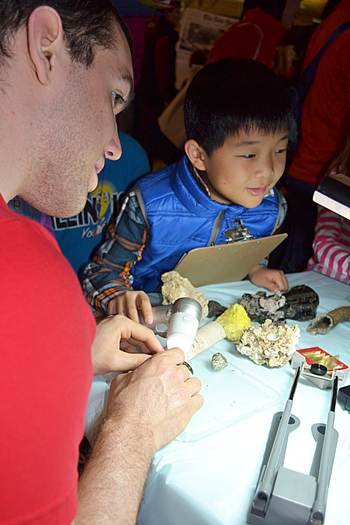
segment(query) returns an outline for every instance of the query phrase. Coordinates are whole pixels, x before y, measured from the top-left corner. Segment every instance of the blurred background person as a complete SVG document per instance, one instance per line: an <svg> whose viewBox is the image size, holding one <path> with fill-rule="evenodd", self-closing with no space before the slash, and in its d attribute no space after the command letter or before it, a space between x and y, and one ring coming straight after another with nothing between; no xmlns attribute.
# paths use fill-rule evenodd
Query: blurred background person
<svg viewBox="0 0 350 525"><path fill-rule="evenodd" d="M288 233L288 237L269 257L269 267L282 269L286 273L298 272L306 269L308 261L313 254L312 245L314 237L317 214L317 207L312 198L315 188L325 175L331 162L341 150L349 133L350 115L350 28L340 33L329 46L321 58L313 81L305 97L302 108L300 134L297 150L293 155L286 179L288 210L282 230ZM350 20L350 0L332 0L326 12L328 15L315 30L309 42L302 68L302 73L322 49L335 30Z"/></svg>
<svg viewBox="0 0 350 525"><path fill-rule="evenodd" d="M214 45L209 55L209 62L230 57L251 58L259 61L271 68L275 67L276 49L286 31L291 28L300 11L300 0L245 0L240 21L229 28L217 41Z"/></svg>
<svg viewBox="0 0 350 525"><path fill-rule="evenodd" d="M313 245L313 254L308 263L308 270L312 270L349 284L350 282L350 221L334 212L322 206L318 206L317 220ZM332 164L330 174L342 173L349 177L350 175L350 136L349 134L344 148L340 154Z"/></svg>
<svg viewBox="0 0 350 525"><path fill-rule="evenodd" d="M172 2L172 7L159 11L158 15L150 19L148 30L145 41L140 71L140 78L135 90L133 125L132 136L136 138L147 153L151 166L157 155L157 145L153 134L159 117L164 109L175 96L177 92L175 85L176 51L175 46L178 39L178 28L180 16L180 2Z"/></svg>

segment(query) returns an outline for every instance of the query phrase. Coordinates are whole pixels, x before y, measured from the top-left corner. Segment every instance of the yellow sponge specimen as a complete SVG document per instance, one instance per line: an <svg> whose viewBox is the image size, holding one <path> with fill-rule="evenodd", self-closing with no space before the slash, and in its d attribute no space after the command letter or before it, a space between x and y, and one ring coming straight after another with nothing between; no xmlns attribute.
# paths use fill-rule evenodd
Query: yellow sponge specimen
<svg viewBox="0 0 350 525"><path fill-rule="evenodd" d="M244 328L251 325L251 321L246 311L242 305L238 304L234 304L222 313L216 320L224 329L226 334L226 338L232 341L237 341L240 337Z"/></svg>

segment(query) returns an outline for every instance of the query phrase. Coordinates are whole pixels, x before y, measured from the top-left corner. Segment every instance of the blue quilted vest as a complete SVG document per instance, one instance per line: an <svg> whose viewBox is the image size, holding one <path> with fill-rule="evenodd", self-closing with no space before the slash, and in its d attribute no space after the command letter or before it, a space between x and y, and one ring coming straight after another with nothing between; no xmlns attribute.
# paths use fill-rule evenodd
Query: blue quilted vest
<svg viewBox="0 0 350 525"><path fill-rule="evenodd" d="M184 254L195 248L224 243L226 239L224 230L232 228L232 222L239 218L255 239L271 235L275 229L279 214L279 200L277 190L272 197L265 197L259 206L249 209L235 204L227 205L212 200L200 187L190 171L190 164L185 154L179 162L150 174L138 181L137 186L141 191L149 227L148 239L141 258L132 269L133 281L132 287L136 290L141 289L148 293L157 291L161 283L161 275L165 272L172 271Z"/></svg>

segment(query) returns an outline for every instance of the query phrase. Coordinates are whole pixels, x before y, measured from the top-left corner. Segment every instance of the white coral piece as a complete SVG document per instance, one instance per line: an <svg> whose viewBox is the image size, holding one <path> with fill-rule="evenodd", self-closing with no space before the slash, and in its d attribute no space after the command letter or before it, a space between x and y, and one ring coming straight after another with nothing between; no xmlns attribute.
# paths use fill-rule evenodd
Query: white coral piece
<svg viewBox="0 0 350 525"><path fill-rule="evenodd" d="M236 347L239 352L247 356L257 364L261 365L265 364L270 367L280 367L286 364L295 349L300 337L300 330L297 324L291 327L286 324L273 325L271 319L267 319L260 327L249 326L244 329Z"/></svg>
<svg viewBox="0 0 350 525"><path fill-rule="evenodd" d="M184 278L175 270L162 274L161 279L163 283L161 290L163 297L163 305L172 304L179 298L188 297L198 301L202 308L202 312L201 323L208 314L208 307L209 299L204 294L194 287L187 278Z"/></svg>

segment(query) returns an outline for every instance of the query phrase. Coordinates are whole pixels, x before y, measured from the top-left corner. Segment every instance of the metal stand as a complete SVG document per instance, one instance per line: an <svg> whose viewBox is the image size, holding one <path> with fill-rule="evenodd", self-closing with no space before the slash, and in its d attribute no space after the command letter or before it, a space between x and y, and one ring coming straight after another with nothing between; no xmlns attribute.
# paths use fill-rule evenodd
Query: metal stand
<svg viewBox="0 0 350 525"><path fill-rule="evenodd" d="M291 525L324 525L326 504L338 437L338 433L334 428L335 407L338 389L338 375L333 376L332 398L326 426L322 423L312 425L311 431L317 444L309 476L283 467L289 434L299 427L300 422L298 418L291 414L293 399L300 375L303 366L297 366L291 390L283 412L276 413L273 419L267 443L255 496L246 522L251 525L280 525L284 523Z"/></svg>

